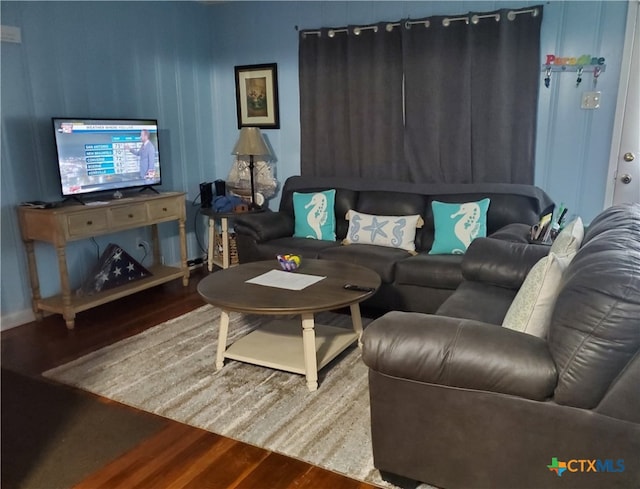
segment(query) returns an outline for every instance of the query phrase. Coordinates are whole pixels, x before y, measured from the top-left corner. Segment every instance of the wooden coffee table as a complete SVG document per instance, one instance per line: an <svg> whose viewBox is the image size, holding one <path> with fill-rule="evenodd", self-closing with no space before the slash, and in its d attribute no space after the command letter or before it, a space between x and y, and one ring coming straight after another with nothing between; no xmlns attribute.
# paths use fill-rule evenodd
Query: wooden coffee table
<svg viewBox="0 0 640 489"><path fill-rule="evenodd" d="M198 292L209 303L221 309L220 328L216 360L216 369L221 369L226 358L296 373L304 374L310 391L317 390L318 371L360 337L363 329L359 303L375 293L353 290L346 290L342 287L348 283L376 289L380 286L380 277L373 270L353 264L325 260L303 259L302 265L295 273L327 277L301 290L291 290L249 283L247 281L271 270L282 270L274 259L269 261L253 262L216 272L203 279L198 285ZM244 313L267 315L301 315L301 321L273 320L227 347L229 315L232 311ZM352 322L354 331L330 326L314 324L314 313L346 307L350 307Z"/></svg>

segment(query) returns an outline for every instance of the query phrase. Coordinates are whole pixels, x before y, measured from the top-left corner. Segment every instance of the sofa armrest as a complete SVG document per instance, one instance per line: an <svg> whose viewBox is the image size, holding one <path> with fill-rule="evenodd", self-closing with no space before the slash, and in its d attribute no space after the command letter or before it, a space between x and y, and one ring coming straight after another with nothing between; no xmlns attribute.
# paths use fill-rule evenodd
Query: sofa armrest
<svg viewBox="0 0 640 489"><path fill-rule="evenodd" d="M237 233L247 235L259 243L274 239L293 236L294 230L294 219L286 213L266 211L268 212L249 214L240 214L234 218L234 229Z"/></svg>
<svg viewBox="0 0 640 489"><path fill-rule="evenodd" d="M540 259L549 253L549 246L513 242L490 238L476 238L470 245L466 252L461 265L462 276L467 280L486 283L512 289L519 289L530 270Z"/></svg>
<svg viewBox="0 0 640 489"><path fill-rule="evenodd" d="M417 313L393 311L372 322L365 330L362 337L364 362L370 369L386 375L427 383L514 395L535 400L543 400L552 396L557 382L557 370L545 341L537 337L498 326L476 321Z"/></svg>

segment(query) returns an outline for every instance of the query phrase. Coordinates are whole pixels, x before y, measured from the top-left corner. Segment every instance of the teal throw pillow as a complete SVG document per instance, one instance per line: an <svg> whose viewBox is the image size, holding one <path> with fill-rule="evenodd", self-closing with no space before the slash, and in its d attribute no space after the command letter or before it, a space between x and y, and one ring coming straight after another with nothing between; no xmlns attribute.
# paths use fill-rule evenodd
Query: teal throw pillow
<svg viewBox="0 0 640 489"><path fill-rule="evenodd" d="M295 222L294 237L300 237L314 239L335 241L336 237L335 232L336 225L334 207L336 189L332 189L321 192L309 193L293 192L293 201Z"/></svg>
<svg viewBox="0 0 640 489"><path fill-rule="evenodd" d="M486 236L486 216L490 201L488 197L477 202L461 203L445 203L437 201L432 201L432 208L434 217L435 235L434 243L428 254L464 254L474 238Z"/></svg>

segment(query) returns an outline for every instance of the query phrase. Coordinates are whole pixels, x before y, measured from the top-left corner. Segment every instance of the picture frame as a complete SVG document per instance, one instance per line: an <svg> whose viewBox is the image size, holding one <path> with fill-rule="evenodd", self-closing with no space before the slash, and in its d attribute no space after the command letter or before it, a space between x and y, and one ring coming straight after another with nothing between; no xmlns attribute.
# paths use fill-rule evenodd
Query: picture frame
<svg viewBox="0 0 640 489"><path fill-rule="evenodd" d="M277 63L266 64L235 66L236 101L238 129L245 127L256 127L264 129L276 129L280 128L279 117L278 86L277 79Z"/></svg>

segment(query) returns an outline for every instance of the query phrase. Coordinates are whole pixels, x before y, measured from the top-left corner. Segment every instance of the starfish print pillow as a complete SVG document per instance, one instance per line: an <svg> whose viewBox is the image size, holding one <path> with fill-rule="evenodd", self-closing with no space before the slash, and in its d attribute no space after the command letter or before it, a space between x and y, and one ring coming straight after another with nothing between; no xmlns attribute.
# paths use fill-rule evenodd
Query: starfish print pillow
<svg viewBox="0 0 640 489"><path fill-rule="evenodd" d="M415 253L415 239L416 229L423 226L424 221L420 215L395 216L365 214L350 209L345 216L349 222L349 228L343 244L369 244L402 249Z"/></svg>

